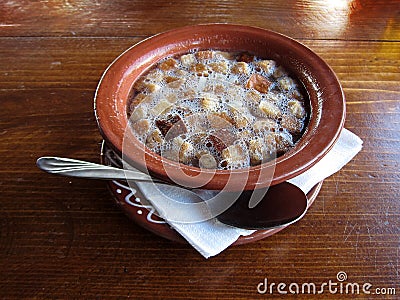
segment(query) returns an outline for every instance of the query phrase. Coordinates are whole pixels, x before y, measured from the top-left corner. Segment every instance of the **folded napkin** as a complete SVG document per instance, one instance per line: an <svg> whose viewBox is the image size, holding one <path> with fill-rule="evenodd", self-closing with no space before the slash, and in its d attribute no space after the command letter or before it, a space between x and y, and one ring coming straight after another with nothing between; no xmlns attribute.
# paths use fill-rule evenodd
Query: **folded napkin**
<svg viewBox="0 0 400 300"><path fill-rule="evenodd" d="M168 211L173 211L177 214L179 210L183 216L189 214L184 209L174 209L169 206L171 201L166 201L167 198L185 204L192 204L197 199L191 191L185 192L181 189L176 189L172 186L142 182L136 182L135 185L145 194L147 198L159 213L169 224L173 228L178 232L200 253L206 258L217 255L228 247L240 237L252 234L255 230L246 230L233 227L223 224L214 218L204 221L200 221L196 223L189 223L177 221L168 217ZM312 168L300 175L288 181L297 186L307 193L319 182L330 176L338 171L352 159L362 149L362 141L359 137L347 130L343 129L338 140L332 149L316 164ZM191 209L189 218L201 220L204 212L201 210ZM208 191L204 191L199 194L205 201L214 195L218 192Z"/></svg>

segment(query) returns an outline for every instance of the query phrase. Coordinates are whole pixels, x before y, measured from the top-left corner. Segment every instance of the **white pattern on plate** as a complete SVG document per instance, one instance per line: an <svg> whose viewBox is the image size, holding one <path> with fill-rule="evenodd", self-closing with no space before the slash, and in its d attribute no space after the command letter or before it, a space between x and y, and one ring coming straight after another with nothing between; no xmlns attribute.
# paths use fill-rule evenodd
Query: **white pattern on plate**
<svg viewBox="0 0 400 300"><path fill-rule="evenodd" d="M112 181L114 184L124 189L129 192L125 197L125 202L130 205L136 207L141 208L145 208L148 212L147 217L146 217L148 221L153 223L162 224L167 223L163 220L157 220L153 219L153 215L155 215L155 210L152 206L140 204L140 199L135 196L136 190L129 187L121 183L116 181ZM143 213L142 209L137 211L138 215ZM132 197L134 197L135 201L131 201Z"/></svg>

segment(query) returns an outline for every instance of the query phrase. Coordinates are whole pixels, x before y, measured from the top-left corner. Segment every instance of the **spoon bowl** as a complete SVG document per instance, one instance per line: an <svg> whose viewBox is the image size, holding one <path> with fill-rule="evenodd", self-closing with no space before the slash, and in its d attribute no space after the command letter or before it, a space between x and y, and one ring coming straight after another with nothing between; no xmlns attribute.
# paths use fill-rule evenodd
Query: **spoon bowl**
<svg viewBox="0 0 400 300"><path fill-rule="evenodd" d="M235 203L216 218L223 223L236 227L247 229L264 229L290 225L303 217L307 211L308 203L308 198L300 188L288 182L284 182L265 189L252 191L243 191ZM265 194L256 206L250 208L249 200L256 193Z"/></svg>

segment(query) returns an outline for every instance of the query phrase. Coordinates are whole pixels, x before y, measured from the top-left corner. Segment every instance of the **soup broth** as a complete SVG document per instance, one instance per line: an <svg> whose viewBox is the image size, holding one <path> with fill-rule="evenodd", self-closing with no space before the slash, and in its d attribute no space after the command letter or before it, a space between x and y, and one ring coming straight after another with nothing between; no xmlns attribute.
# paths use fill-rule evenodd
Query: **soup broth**
<svg viewBox="0 0 400 300"><path fill-rule="evenodd" d="M301 84L273 60L260 58L246 52L228 52L213 50L198 50L178 56L164 58L138 79L132 88L128 110L130 123L137 138L149 149L166 158L192 166L213 169L237 169L261 164L285 153L293 147L304 132L308 115L306 99Z"/></svg>

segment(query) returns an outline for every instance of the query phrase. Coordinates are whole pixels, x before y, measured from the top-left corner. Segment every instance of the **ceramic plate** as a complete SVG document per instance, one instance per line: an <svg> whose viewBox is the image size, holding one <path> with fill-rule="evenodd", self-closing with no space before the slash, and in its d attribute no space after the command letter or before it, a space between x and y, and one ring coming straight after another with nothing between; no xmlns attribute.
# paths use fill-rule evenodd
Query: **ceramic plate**
<svg viewBox="0 0 400 300"><path fill-rule="evenodd" d="M108 184L109 189L119 207L126 213L129 218L142 227L157 235L176 242L186 243L186 240L182 237L162 219L157 216L153 207L142 203L144 198L140 191L131 189L126 181L109 181ZM249 243L257 241L272 235L287 227L286 225L282 227L266 230L259 230L248 236L240 236L239 239L232 245L237 245ZM103 142L102 146L101 157L102 163L109 165L120 167L122 166L120 157ZM309 200L308 207L313 203L321 188L323 182L318 182L307 195Z"/></svg>

